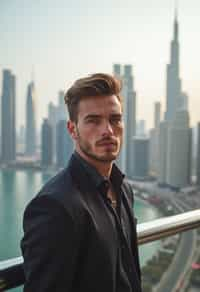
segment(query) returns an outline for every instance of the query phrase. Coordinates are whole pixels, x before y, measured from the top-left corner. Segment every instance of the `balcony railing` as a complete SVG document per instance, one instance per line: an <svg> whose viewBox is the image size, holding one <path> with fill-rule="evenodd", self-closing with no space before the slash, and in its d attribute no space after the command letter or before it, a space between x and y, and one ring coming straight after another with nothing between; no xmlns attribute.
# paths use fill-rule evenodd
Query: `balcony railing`
<svg viewBox="0 0 200 292"><path fill-rule="evenodd" d="M177 234L181 232L193 229L200 227L200 208L198 210L187 212L181 214L163 218L140 224L137 227L138 239L138 243L141 245L173 235ZM16 258L0 262L0 291L4 291L24 284L25 279L23 269L23 258L21 257Z"/></svg>

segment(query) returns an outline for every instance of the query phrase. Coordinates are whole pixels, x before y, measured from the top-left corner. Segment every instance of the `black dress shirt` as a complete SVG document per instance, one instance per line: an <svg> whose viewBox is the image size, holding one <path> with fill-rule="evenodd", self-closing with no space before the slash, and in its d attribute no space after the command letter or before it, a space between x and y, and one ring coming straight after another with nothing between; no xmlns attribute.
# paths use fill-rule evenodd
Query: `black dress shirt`
<svg viewBox="0 0 200 292"><path fill-rule="evenodd" d="M26 208L24 216L24 235L21 244L24 261L25 282L24 291L29 292L125 292L141 292L141 284L135 221L132 208L133 193L129 185L124 182L124 176L114 164L109 180L103 177L89 164L74 152L67 168L61 172L48 182ZM107 192L110 182L117 197L117 208L113 208L110 200L107 196Z"/></svg>
<svg viewBox="0 0 200 292"><path fill-rule="evenodd" d="M131 247L133 243L131 241L130 232L131 228L124 204L122 200L123 194L122 187L122 183L125 177L125 176L113 163L110 179L106 178L99 174L95 168L81 157L76 151L74 154L79 161L83 166L85 170L88 174L91 179L91 182L96 188L103 199L105 204L105 208L107 208L113 218L113 225L116 229L118 233L119 246L118 253L117 267L119 275L117 288L116 291L117 292L127 291L134 292L134 280L133 274L135 271L133 264L131 260ZM112 201L107 195L108 189L111 184L115 193L117 202L116 209L112 207Z"/></svg>

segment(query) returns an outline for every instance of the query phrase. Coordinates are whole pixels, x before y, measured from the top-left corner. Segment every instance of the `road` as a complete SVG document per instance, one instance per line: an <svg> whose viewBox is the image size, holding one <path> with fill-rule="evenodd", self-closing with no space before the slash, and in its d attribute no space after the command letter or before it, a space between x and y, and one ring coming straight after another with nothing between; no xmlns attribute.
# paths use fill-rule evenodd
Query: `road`
<svg viewBox="0 0 200 292"><path fill-rule="evenodd" d="M157 292L170 292L181 291L181 287L179 291L177 288L182 280L182 278L187 269L190 267L193 253L196 246L196 230L190 230L192 231L183 232L181 235L178 247L174 257L171 264L169 268L163 276L159 284L154 291ZM185 203L175 192L165 189L161 189L156 185L151 183L147 184L139 184L147 190L148 189L150 193L156 194L160 196L160 197L164 197L170 200L171 204L174 206L178 213L187 212L185 211L191 210L191 206Z"/></svg>
<svg viewBox="0 0 200 292"><path fill-rule="evenodd" d="M162 280L157 290L156 288L156 292L161 292L165 291L166 292L170 292L175 291L176 286L177 288L177 283L180 282L185 271L185 269L188 265L188 262L191 257L193 251L191 247L191 246L194 241L195 235L195 231L188 231L184 233L183 233L181 237L181 241L180 242L172 263L166 275L165 274Z"/></svg>

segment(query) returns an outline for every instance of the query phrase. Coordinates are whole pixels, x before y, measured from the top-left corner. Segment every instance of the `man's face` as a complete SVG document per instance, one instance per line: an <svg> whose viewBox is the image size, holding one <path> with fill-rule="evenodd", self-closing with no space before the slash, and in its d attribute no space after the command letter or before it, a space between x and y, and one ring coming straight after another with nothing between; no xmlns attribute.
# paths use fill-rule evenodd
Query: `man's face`
<svg viewBox="0 0 200 292"><path fill-rule="evenodd" d="M75 141L76 151L81 155L87 160L91 161L111 162L116 159L121 147L123 131L122 113L122 109L119 99L114 95L109 96L89 97L80 101L78 108L78 112L77 123L69 121L68 126L69 131L72 137Z"/></svg>

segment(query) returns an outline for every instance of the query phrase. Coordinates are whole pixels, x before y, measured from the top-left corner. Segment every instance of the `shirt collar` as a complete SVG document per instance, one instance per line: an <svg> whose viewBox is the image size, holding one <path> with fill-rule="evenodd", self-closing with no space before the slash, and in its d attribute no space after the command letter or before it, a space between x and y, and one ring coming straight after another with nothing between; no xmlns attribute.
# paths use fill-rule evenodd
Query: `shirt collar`
<svg viewBox="0 0 200 292"><path fill-rule="evenodd" d="M110 178L110 179L103 177L96 169L96 168L89 163L83 158L75 151L73 155L75 156L84 168L89 175L91 179L95 186L96 187L100 190L107 193L107 191L109 187L110 181L112 184L112 185L118 187L116 188L120 188L122 183L125 176L119 169L115 164L113 164L111 173Z"/></svg>

